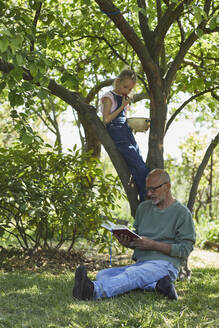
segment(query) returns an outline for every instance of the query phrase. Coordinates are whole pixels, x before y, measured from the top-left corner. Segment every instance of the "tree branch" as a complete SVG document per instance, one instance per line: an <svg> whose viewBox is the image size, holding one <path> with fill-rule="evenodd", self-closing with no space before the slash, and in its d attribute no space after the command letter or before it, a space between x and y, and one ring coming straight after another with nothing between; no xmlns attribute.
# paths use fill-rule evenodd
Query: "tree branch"
<svg viewBox="0 0 219 328"><path fill-rule="evenodd" d="M174 21L175 21L179 18L182 13L184 9L184 3L188 4L193 1L191 0L183 0L175 9L175 3L171 4L163 15L158 22L157 27L156 27L154 32L155 40L153 51L154 56L158 58L167 32Z"/></svg>
<svg viewBox="0 0 219 328"><path fill-rule="evenodd" d="M61 135L58 122L57 119L55 108L54 102L53 102L51 98L50 97L49 101L51 105L51 109L53 116L53 118L51 118L49 114L47 112L43 102L42 103L43 108L48 118L48 119L51 123L55 130L56 141L54 142L58 145L59 151L60 153L62 150L62 144Z"/></svg>
<svg viewBox="0 0 219 328"><path fill-rule="evenodd" d="M132 97L132 101L130 102L135 103L144 99L149 99L149 96L145 93L138 93L140 94L136 94Z"/></svg>
<svg viewBox="0 0 219 328"><path fill-rule="evenodd" d="M179 29L181 37L181 42L182 44L185 40L185 32L181 23L180 19L178 17L177 22Z"/></svg>
<svg viewBox="0 0 219 328"><path fill-rule="evenodd" d="M145 71L149 78L149 81L153 80L154 74L154 70L156 69L153 61L148 50L141 41L140 39L133 29L124 18L123 16L113 4L111 0L95 0L99 6L101 10L105 13L109 13L108 15L109 17L114 23L120 31L121 33L135 51L140 60ZM115 12L118 14L111 15L109 14L113 12Z"/></svg>
<svg viewBox="0 0 219 328"><path fill-rule="evenodd" d="M175 58L170 67L165 78L165 81L167 93L168 94L170 88L173 80L174 80L176 73L182 62L185 56L190 48L198 38L198 37L194 31L193 31L187 39L181 46L178 53Z"/></svg>
<svg viewBox="0 0 219 328"><path fill-rule="evenodd" d="M39 111L34 109L33 110L34 112L40 119L48 129L49 130L54 134L55 134L55 130L52 129L47 122L43 117ZM53 124L52 119L51 119L49 115L48 116L46 112L47 119L51 122L52 122L52 126ZM44 107L45 109L43 102L41 102L42 107L45 112Z"/></svg>
<svg viewBox="0 0 219 328"><path fill-rule="evenodd" d="M92 101L97 93L103 88L107 86L109 86L113 84L114 79L108 79L106 80L101 82L96 85L92 88L88 94L85 99L85 102L88 104Z"/></svg>
<svg viewBox="0 0 219 328"><path fill-rule="evenodd" d="M200 180L206 167L210 157L219 142L219 132L214 139L211 142L206 151L202 161L196 173L195 177L193 181L191 190L190 191L189 199L187 205L187 206L192 213L194 205L194 204L198 188Z"/></svg>
<svg viewBox="0 0 219 328"><path fill-rule="evenodd" d="M167 132L167 131L169 128L171 124L175 119L178 115L183 109L186 105L195 99L199 97L204 94L211 92L212 92L217 89L219 89L219 87L214 87L216 88L211 88L198 93L195 95L194 95L185 101L174 113L167 122L166 124L164 136Z"/></svg>
<svg viewBox="0 0 219 328"><path fill-rule="evenodd" d="M146 14L146 5L145 0L137 0L138 6L144 13L140 11L139 12L139 22L142 36L144 40L146 46L150 49L152 48L153 36L153 32L149 30L148 20Z"/></svg>
<svg viewBox="0 0 219 328"><path fill-rule="evenodd" d="M33 21L33 25L34 29L36 29L37 23L40 16L41 8L42 6L42 2L39 2L39 6L37 10L36 11L35 16ZM34 40L31 41L30 52L34 51Z"/></svg>
<svg viewBox="0 0 219 328"><path fill-rule="evenodd" d="M97 36L87 35L86 35L76 40L87 38L95 38L104 41L109 47L118 58L128 66L130 66L129 64L116 50L113 45L110 44L110 43L105 37L101 36L102 37L95 35ZM137 75L138 79L142 82L144 86L146 91L148 92L148 88L147 84L146 84L144 79L138 74ZM90 103L91 100L88 98L87 103ZM91 99L93 97L92 93L91 95Z"/></svg>
<svg viewBox="0 0 219 328"><path fill-rule="evenodd" d="M195 29L183 43L182 43L177 55L172 63L168 72L165 79L167 93L168 93L172 82L174 80L176 73L188 51L194 43L198 38L198 34L197 36ZM205 28L208 21L205 19L202 20L196 30L201 29L205 34ZM206 0L204 9L207 15L208 15L210 8L210 6L209 1L211 4L211 0ZM190 0L186 0L184 1L189 3L192 1Z"/></svg>
<svg viewBox="0 0 219 328"><path fill-rule="evenodd" d="M99 83L91 89L86 98L85 97L85 101L88 105L93 100L96 95L101 89L105 87L110 86L112 85L115 79L108 79ZM149 99L148 95L147 94L142 92L143 93L135 94L132 98L132 102L135 103L144 99Z"/></svg>
<svg viewBox="0 0 219 328"><path fill-rule="evenodd" d="M211 94L212 97L218 101L219 101L219 95L218 95L212 91Z"/></svg>

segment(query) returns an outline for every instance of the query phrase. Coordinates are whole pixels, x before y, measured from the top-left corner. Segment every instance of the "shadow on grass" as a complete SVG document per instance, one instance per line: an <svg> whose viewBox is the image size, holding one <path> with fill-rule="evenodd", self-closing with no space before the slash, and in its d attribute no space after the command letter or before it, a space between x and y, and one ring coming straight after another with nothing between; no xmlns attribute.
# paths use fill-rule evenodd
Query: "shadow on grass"
<svg viewBox="0 0 219 328"><path fill-rule="evenodd" d="M42 327L49 327L48 324L54 324L54 327L63 327L57 324L62 319L62 312L68 313L69 305L72 301L71 292L73 281L73 274L69 273L59 275L30 273L19 271L21 272L5 273L1 273L0 276L0 327ZM6 325L1 325L4 318ZM63 317L65 318L66 314Z"/></svg>

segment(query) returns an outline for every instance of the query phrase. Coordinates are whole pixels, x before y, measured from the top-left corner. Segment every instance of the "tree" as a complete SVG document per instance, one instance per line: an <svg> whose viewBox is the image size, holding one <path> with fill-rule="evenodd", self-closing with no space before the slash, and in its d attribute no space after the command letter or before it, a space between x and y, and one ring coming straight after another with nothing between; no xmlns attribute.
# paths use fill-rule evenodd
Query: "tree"
<svg viewBox="0 0 219 328"><path fill-rule="evenodd" d="M149 99L151 123L147 162L150 167L164 167L163 150L163 143L169 103L176 100L178 93L182 90L192 94L191 100L200 99L203 94L209 93L216 99L216 81L217 73L215 69L217 49L214 33L218 30L216 23L217 10L216 1L210 0L195 2L191 0L177 1L156 1L156 7L153 1L134 0L127 2L104 0L75 1L71 4L53 1L31 1L27 4L21 0L16 5L13 1L1 2L1 19L3 26L0 43L1 58L0 69L3 73L2 77L1 90L7 86L9 100L12 107L25 105L29 109L35 99L46 99L48 92L72 106L77 112L85 129L89 141L94 149L98 142L96 138L103 144L111 159L122 182L130 203L133 216L137 205L136 190L130 182L130 173L99 118L94 106L89 105L95 95L112 75L112 68L116 73L125 63L137 70L143 93ZM107 77L106 81L100 82L101 77ZM209 109L213 108L209 101Z"/></svg>

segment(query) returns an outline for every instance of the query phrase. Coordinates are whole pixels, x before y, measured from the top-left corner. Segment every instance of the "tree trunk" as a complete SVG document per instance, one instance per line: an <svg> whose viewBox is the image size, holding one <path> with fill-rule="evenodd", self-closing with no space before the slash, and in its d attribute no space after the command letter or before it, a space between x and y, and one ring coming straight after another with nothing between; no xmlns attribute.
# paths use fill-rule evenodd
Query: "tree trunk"
<svg viewBox="0 0 219 328"><path fill-rule="evenodd" d="M161 88L155 86L153 94L151 92L150 95L151 102L150 109L150 114L151 122L149 136L149 148L147 160L147 164L151 169L158 168L164 168L163 149L163 145L165 125L167 112L166 98L163 93Z"/></svg>
<svg viewBox="0 0 219 328"><path fill-rule="evenodd" d="M95 131L91 126L89 122L88 122L84 119L83 115L80 114L80 112L78 112L78 117L83 127L85 135L85 151L92 151L92 156L98 159L100 159L101 151L101 143L99 139L94 131Z"/></svg>
<svg viewBox="0 0 219 328"><path fill-rule="evenodd" d="M212 208L212 197L213 181L213 151L212 151L210 163L210 169L209 184L209 214L211 221L213 217Z"/></svg>

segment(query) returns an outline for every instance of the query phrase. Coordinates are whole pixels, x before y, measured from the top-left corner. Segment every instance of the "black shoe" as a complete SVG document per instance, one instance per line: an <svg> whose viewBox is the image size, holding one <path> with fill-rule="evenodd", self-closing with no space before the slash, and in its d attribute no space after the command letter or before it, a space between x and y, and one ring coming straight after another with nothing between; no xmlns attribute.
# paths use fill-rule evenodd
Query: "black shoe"
<svg viewBox="0 0 219 328"><path fill-rule="evenodd" d="M75 276L75 284L73 290L73 297L74 297L81 300L89 300L93 299L94 286L90 279L87 276L86 267L82 265L81 265L76 269Z"/></svg>
<svg viewBox="0 0 219 328"><path fill-rule="evenodd" d="M162 294L166 296L170 299L173 300L177 300L178 298L178 296L173 283L172 283L171 279L169 275L162 277L158 282L157 282L155 290Z"/></svg>

